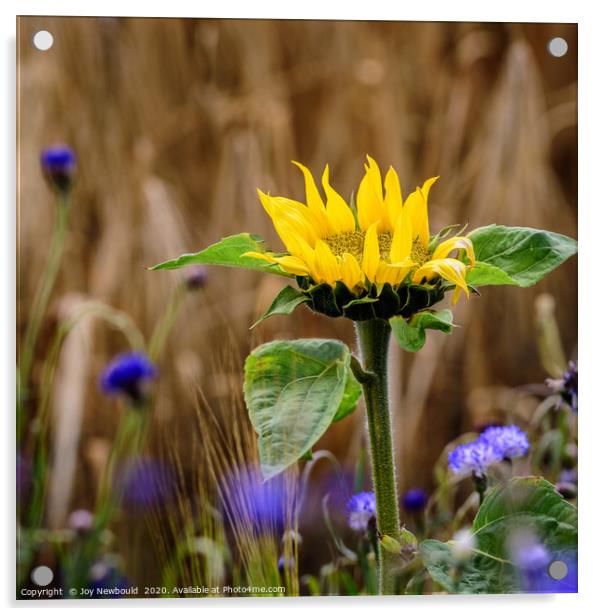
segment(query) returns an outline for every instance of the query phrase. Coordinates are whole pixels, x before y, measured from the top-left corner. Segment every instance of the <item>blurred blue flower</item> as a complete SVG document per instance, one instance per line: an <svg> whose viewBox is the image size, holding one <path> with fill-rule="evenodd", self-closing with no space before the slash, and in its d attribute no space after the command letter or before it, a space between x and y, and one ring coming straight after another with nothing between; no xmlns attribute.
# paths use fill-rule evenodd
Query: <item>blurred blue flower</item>
<svg viewBox="0 0 602 616"><path fill-rule="evenodd" d="M116 479L118 487L122 495L122 501L124 508L134 512L159 507L171 501L175 494L177 478L172 468L165 464L151 458L146 457L130 460L121 471Z"/></svg>
<svg viewBox="0 0 602 616"><path fill-rule="evenodd" d="M424 509L428 501L428 497L425 491L419 488L414 488L405 492L402 499L402 503L405 510L409 512L419 512Z"/></svg>
<svg viewBox="0 0 602 616"><path fill-rule="evenodd" d="M92 598L120 598L124 595L118 591L124 591L129 588L130 584L127 578L121 574L115 565L100 562L93 565L90 572L91 580L89 587L92 591ZM105 594L104 590L113 591Z"/></svg>
<svg viewBox="0 0 602 616"><path fill-rule="evenodd" d="M189 290L193 291L202 288L206 283L208 279L208 268L202 265L197 265L190 269L186 276L185 281L186 286Z"/></svg>
<svg viewBox="0 0 602 616"><path fill-rule="evenodd" d="M77 533L83 534L92 529L94 522L94 516L89 510L83 509L73 510L69 516L67 522L67 527Z"/></svg>
<svg viewBox="0 0 602 616"><path fill-rule="evenodd" d="M285 555L281 555L278 561L278 569L281 574L285 572L286 569L293 571L295 567L295 560L292 556L288 559L285 559Z"/></svg>
<svg viewBox="0 0 602 616"><path fill-rule="evenodd" d="M352 496L349 500L347 505L348 515L348 523L350 528L356 531L366 531L369 523L376 515L376 502L374 492L361 492Z"/></svg>
<svg viewBox="0 0 602 616"><path fill-rule="evenodd" d="M19 503L23 505L26 501L29 495L32 482L32 475L33 465L30 457L18 451L16 461L16 479L17 499Z"/></svg>
<svg viewBox="0 0 602 616"><path fill-rule="evenodd" d="M288 495L282 474L265 482L258 469L252 467L242 467L232 470L220 487L222 506L231 522L235 525L247 526L259 533L270 532L281 534L284 530L286 519L286 509L295 506L292 502L287 502Z"/></svg>
<svg viewBox="0 0 602 616"><path fill-rule="evenodd" d="M515 425L503 426L489 427L480 435L479 439L490 444L499 454L502 459L509 459L524 456L527 452L530 445L526 434L519 428Z"/></svg>
<svg viewBox="0 0 602 616"><path fill-rule="evenodd" d="M105 369L101 377L100 386L107 395L126 395L133 403L137 404L144 401L144 384L156 378L158 372L153 363L142 352L128 352L116 356Z"/></svg>
<svg viewBox="0 0 602 616"><path fill-rule="evenodd" d="M550 561L550 555L547 549L540 543L535 542L524 544L516 547L513 554L515 564L522 570L527 573L536 572L546 568Z"/></svg>
<svg viewBox="0 0 602 616"><path fill-rule="evenodd" d="M578 413L578 368L576 362L570 361L567 368L560 379L548 379L547 382L548 386L555 392L559 394L565 402L569 405L573 412Z"/></svg>
<svg viewBox="0 0 602 616"><path fill-rule="evenodd" d="M77 162L75 153L69 146L63 145L55 145L42 150L40 157L40 162L45 175L48 181L52 187L62 192L66 192L71 188L76 168Z"/></svg>
<svg viewBox="0 0 602 616"><path fill-rule="evenodd" d="M528 578L525 590L538 593L578 593L578 566L577 555L574 553L561 553L552 556L551 562L547 569L539 571L538 575L531 574ZM566 576L561 579L555 579L552 575L557 560L566 566Z"/></svg>
<svg viewBox="0 0 602 616"><path fill-rule="evenodd" d="M451 471L457 474L464 474L473 473L478 477L484 477L486 470L492 465L502 460L500 453L488 442L482 439L478 439L469 443L460 445L450 452L448 458L448 465Z"/></svg>

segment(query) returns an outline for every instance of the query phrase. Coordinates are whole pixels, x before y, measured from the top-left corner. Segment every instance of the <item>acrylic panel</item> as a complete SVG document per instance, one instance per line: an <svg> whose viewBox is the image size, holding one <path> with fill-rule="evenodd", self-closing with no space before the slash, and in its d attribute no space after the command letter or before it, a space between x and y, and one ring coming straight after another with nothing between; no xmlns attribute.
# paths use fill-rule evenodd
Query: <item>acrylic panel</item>
<svg viewBox="0 0 602 616"><path fill-rule="evenodd" d="M577 593L577 24L539 24L60 17L18 17L17 483L17 599L189 598L405 594Z"/></svg>

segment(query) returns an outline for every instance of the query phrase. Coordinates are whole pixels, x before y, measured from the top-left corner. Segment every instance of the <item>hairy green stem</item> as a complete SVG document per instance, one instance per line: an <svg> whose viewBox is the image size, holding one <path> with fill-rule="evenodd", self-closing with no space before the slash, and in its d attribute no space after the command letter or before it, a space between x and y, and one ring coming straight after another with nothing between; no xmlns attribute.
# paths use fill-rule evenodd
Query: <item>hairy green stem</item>
<svg viewBox="0 0 602 616"><path fill-rule="evenodd" d="M395 471L391 420L389 410L387 381L388 367L388 350L391 331L388 322L380 319L372 319L367 321L355 322L362 359L362 372L369 378L361 378L367 414L373 484L376 500L378 534L392 537L398 540L401 532ZM385 550L379 542L379 594L398 594L397 579L402 563L399 555Z"/></svg>

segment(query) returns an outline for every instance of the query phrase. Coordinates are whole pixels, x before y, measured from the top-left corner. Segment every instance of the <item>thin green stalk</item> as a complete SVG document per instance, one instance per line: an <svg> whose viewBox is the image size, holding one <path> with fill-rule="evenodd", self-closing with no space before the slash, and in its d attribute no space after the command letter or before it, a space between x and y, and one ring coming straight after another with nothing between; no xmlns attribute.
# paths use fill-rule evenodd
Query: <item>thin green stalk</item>
<svg viewBox="0 0 602 616"><path fill-rule="evenodd" d="M109 455L101 483L94 516L94 525L87 535L81 539L74 550L68 556L64 567L65 571L66 585L77 588L86 585L90 567L98 556L102 544L104 531L108 528L121 503L123 486L115 481L119 464L124 462L128 458L133 461L141 451L146 430L148 413L146 407L136 407L132 406L126 410L118 428L117 434Z"/></svg>
<svg viewBox="0 0 602 616"><path fill-rule="evenodd" d="M156 361L161 354L168 336L172 329L180 309L187 294L188 290L185 284L180 284L173 293L160 319L154 329L148 347L148 356L151 361Z"/></svg>
<svg viewBox="0 0 602 616"><path fill-rule="evenodd" d="M376 498L377 528L379 535L386 535L398 540L401 533L395 470L391 420L389 410L387 381L388 367L388 350L391 331L388 322L380 319L373 319L366 321L357 322L356 327L362 359L362 375L355 365L354 372L362 384L367 414L373 484ZM379 542L379 594L397 594L397 575L402 565L400 556L384 549Z"/></svg>
<svg viewBox="0 0 602 616"><path fill-rule="evenodd" d="M17 433L18 443L22 439L27 417L27 400L29 396L30 379L35 353L35 348L43 320L56 280L59 271L63 253L64 241L68 224L70 205L69 193L59 193L58 198L56 219L49 253L33 303L21 350L21 359L18 369L17 416Z"/></svg>

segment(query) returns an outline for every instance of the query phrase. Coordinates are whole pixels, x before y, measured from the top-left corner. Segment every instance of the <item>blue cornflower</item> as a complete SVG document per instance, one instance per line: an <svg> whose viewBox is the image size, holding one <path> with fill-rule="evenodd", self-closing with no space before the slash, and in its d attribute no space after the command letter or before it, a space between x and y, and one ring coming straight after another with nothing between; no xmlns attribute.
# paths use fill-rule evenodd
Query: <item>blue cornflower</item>
<svg viewBox="0 0 602 616"><path fill-rule="evenodd" d="M469 443L460 445L450 452L448 458L448 466L455 474L464 474L473 473L478 477L484 477L485 473L489 466L502 460L502 458L498 451L492 445L483 439L478 439Z"/></svg>
<svg viewBox="0 0 602 616"><path fill-rule="evenodd" d="M208 270L204 265L198 265L192 268L191 268L186 277L185 280L186 287L191 291L194 291L203 288L207 282L208 278Z"/></svg>
<svg viewBox="0 0 602 616"><path fill-rule="evenodd" d="M515 564L523 571L529 573L538 572L547 567L550 561L550 556L546 548L540 543L534 542L519 546L515 549L513 556Z"/></svg>
<svg viewBox="0 0 602 616"><path fill-rule="evenodd" d="M149 457L144 457L139 459L131 459L123 467L117 479L117 486L123 494L123 504L126 509L136 512L159 507L169 502L175 496L176 476L171 467Z"/></svg>
<svg viewBox="0 0 602 616"><path fill-rule="evenodd" d="M406 491L403 497L402 502L404 509L409 512L419 512L424 509L428 501L428 497L425 491L419 488L414 488Z"/></svg>
<svg viewBox="0 0 602 616"><path fill-rule="evenodd" d="M282 533L286 525L286 518L287 500L291 498L283 475L276 476L265 482L258 469L250 466L236 468L229 472L220 487L222 506L228 518L234 521L236 525L249 526L259 533Z"/></svg>
<svg viewBox="0 0 602 616"><path fill-rule="evenodd" d="M61 192L66 192L71 188L77 165L76 155L70 147L65 145L55 145L42 150L40 157L40 162L45 175L51 186Z"/></svg>
<svg viewBox="0 0 602 616"><path fill-rule="evenodd" d="M295 566L295 560L292 556L287 560L284 555L281 555L278 561L278 569L281 574L285 572L285 570L293 571Z"/></svg>
<svg viewBox="0 0 602 616"><path fill-rule="evenodd" d="M573 412L577 413L578 409L578 370L576 362L570 361L566 370L560 379L548 379L547 382L548 386L555 392L559 394L562 398L571 408Z"/></svg>
<svg viewBox="0 0 602 616"><path fill-rule="evenodd" d="M128 397L135 405L144 401L144 384L156 378L158 372L153 363L142 352L128 352L116 356L108 365L102 375L100 385L103 391L109 396L124 395Z"/></svg>
<svg viewBox="0 0 602 616"><path fill-rule="evenodd" d="M363 492L355 494L351 497L347 504L348 514L348 523L351 529L358 531L366 531L369 523L376 515L376 502L374 492Z"/></svg>
<svg viewBox="0 0 602 616"><path fill-rule="evenodd" d="M519 428L515 425L508 425L510 426L492 427L488 428L480 435L479 439L489 443L492 447L498 451L501 459L509 459L524 456L527 452L530 445L526 434Z"/></svg>
<svg viewBox="0 0 602 616"><path fill-rule="evenodd" d="M115 564L100 562L93 565L90 572L91 578L89 587L92 591L92 598L118 598L122 597L130 586L129 580L121 574Z"/></svg>

